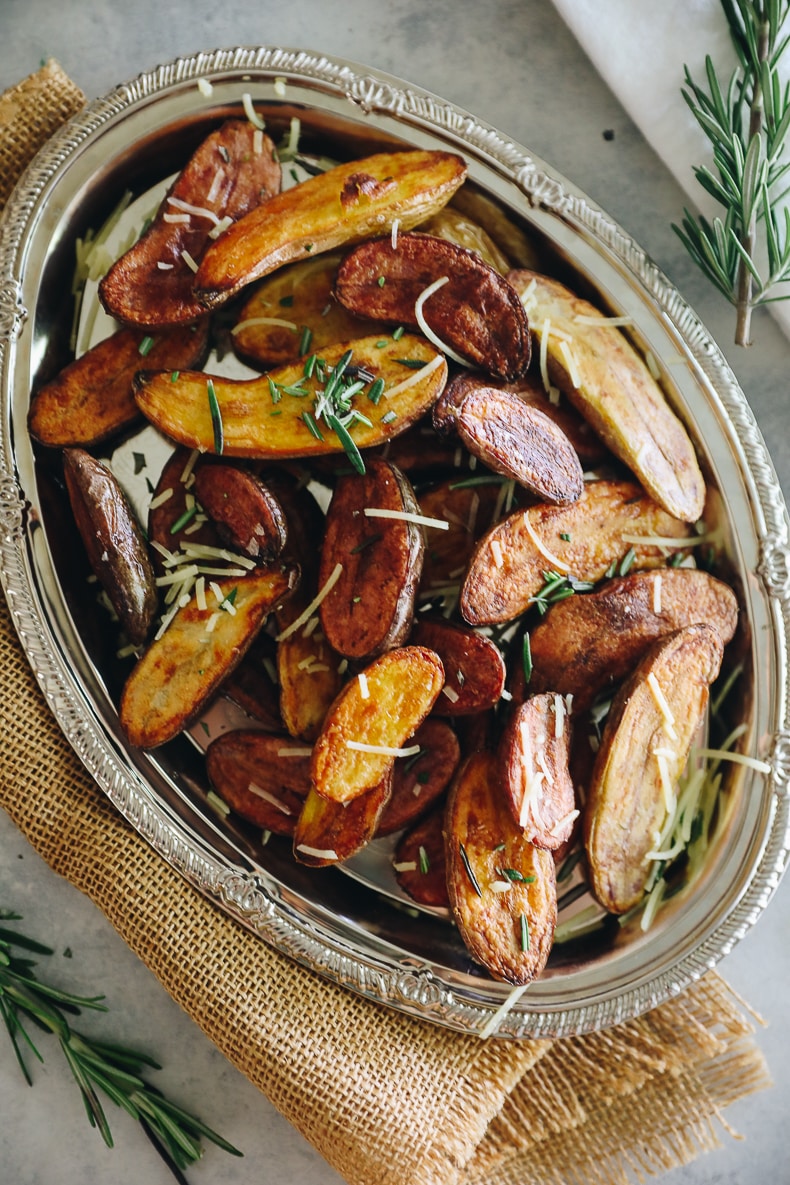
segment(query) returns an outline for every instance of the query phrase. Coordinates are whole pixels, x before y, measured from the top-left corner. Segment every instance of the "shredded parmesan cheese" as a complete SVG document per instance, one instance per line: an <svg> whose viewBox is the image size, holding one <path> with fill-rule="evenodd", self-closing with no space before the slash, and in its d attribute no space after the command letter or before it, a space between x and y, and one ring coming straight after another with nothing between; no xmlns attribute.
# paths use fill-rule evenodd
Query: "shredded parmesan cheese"
<svg viewBox="0 0 790 1185"><path fill-rule="evenodd" d="M581 388L581 379L576 359L572 351L570 346L566 340L560 340L559 349L565 362L567 370L574 388L578 390Z"/></svg>
<svg viewBox="0 0 790 1185"><path fill-rule="evenodd" d="M185 213L181 214L174 214L166 212L162 216L163 222L170 224L188 224L192 221L190 215Z"/></svg>
<svg viewBox="0 0 790 1185"><path fill-rule="evenodd" d="M414 755L420 752L420 745L418 744L403 748L371 744L346 739L345 744L346 748L355 751L394 757L405 757Z"/></svg>
<svg viewBox="0 0 790 1185"><path fill-rule="evenodd" d="M547 363L548 355L548 343L551 330L551 324L550 319L546 318L542 324L540 334L540 340L539 363L541 378L545 389L548 394L551 385L549 380Z"/></svg>
<svg viewBox="0 0 790 1185"><path fill-rule="evenodd" d="M414 305L415 318L423 335L434 345L446 355L462 366L470 368L472 364L457 353L434 332L427 323L423 310L424 305L429 298L449 281L450 276L443 276L434 281L423 290L418 297Z"/></svg>
<svg viewBox="0 0 790 1185"><path fill-rule="evenodd" d="M458 693L451 687L445 685L442 689L442 693L449 699L451 703L457 703L458 699L460 698Z"/></svg>
<svg viewBox="0 0 790 1185"><path fill-rule="evenodd" d="M491 1036L498 1028L501 1022L504 1018L511 1010L527 989L530 984L523 984L513 989L508 995L503 1003L491 1016L484 1026L479 1032L479 1038L485 1039Z"/></svg>
<svg viewBox="0 0 790 1185"><path fill-rule="evenodd" d="M417 861L401 861L403 862L393 863L393 869L397 872L408 872L417 870Z"/></svg>
<svg viewBox="0 0 790 1185"><path fill-rule="evenodd" d="M398 245L399 219L395 219L392 224L391 233L391 245L393 250L396 250Z"/></svg>
<svg viewBox="0 0 790 1185"><path fill-rule="evenodd" d="M495 893L500 894L511 891L512 883L508 880L497 880L492 882L489 887Z"/></svg>
<svg viewBox="0 0 790 1185"><path fill-rule="evenodd" d="M314 599L298 617L287 627L276 636L276 641L281 641L293 634L313 616L314 612L332 589L340 577L344 566L338 562L329 577Z"/></svg>
<svg viewBox="0 0 790 1185"><path fill-rule="evenodd" d="M419 370L415 370L408 378L384 392L384 398L389 398L394 395L399 394L427 378L445 362L442 354L437 354L432 360Z"/></svg>
<svg viewBox="0 0 790 1185"><path fill-rule="evenodd" d="M316 848L303 844L298 844L296 850L302 852L306 855L311 856L315 858L329 860L338 860L339 858L336 852L332 849L322 849Z"/></svg>
<svg viewBox="0 0 790 1185"><path fill-rule="evenodd" d="M210 97L213 92L213 87L210 81L204 77L198 78L197 86L201 94L205 97Z"/></svg>
<svg viewBox="0 0 790 1185"><path fill-rule="evenodd" d="M262 325L277 326L296 332L298 328L297 324L286 319L274 317L252 317L239 322L231 329L231 334L234 336L251 326L258 326Z"/></svg>
<svg viewBox="0 0 790 1185"><path fill-rule="evenodd" d="M207 208L194 205L172 196L167 197L168 204L173 206L174 208L187 214L208 219L215 225L219 222L218 216L211 210Z"/></svg>
<svg viewBox="0 0 790 1185"><path fill-rule="evenodd" d="M531 541L538 550L554 567L557 571L566 572L570 572L570 566L559 559L543 544L531 524L527 515L523 516L523 523L526 531Z"/></svg>
<svg viewBox="0 0 790 1185"><path fill-rule="evenodd" d="M361 698L366 699L370 698L370 693L367 678L365 672L359 672L358 677L358 681Z"/></svg>
<svg viewBox="0 0 790 1185"><path fill-rule="evenodd" d="M699 749L698 755L705 758L729 760L734 763L743 765L762 773L769 774L772 769L771 764L741 753L720 749Z"/></svg>
<svg viewBox="0 0 790 1185"><path fill-rule="evenodd" d="M190 270L196 273L198 270L198 264L187 250L182 250L181 257L185 264L188 266Z"/></svg>
<svg viewBox="0 0 790 1185"><path fill-rule="evenodd" d="M254 783L250 782L247 788L249 792L269 803L286 815L290 816L294 813L288 808L270 792Z"/></svg>
<svg viewBox="0 0 790 1185"><path fill-rule="evenodd" d="M242 105L246 116L249 122L256 128L260 130L264 130L265 126L264 121L254 108L251 96L247 91L242 96Z"/></svg>
<svg viewBox="0 0 790 1185"><path fill-rule="evenodd" d="M399 520L433 528L449 530L449 521L430 517L415 513L383 508L367 508L363 509L365 517Z"/></svg>
<svg viewBox="0 0 790 1185"><path fill-rule="evenodd" d="M555 729L554 734L556 739L562 738L564 731L565 707L563 698L560 694L554 694Z"/></svg>
<svg viewBox="0 0 790 1185"><path fill-rule="evenodd" d="M224 173L222 167L216 169L210 188L206 196L206 205L212 204L218 196L224 180Z"/></svg>
<svg viewBox="0 0 790 1185"><path fill-rule="evenodd" d="M677 734L674 728L674 717L656 677L655 673L651 671L647 677L647 681L656 703L662 715L666 731L672 740L677 740Z"/></svg>
<svg viewBox="0 0 790 1185"><path fill-rule="evenodd" d="M160 270L171 270L174 268L174 264L172 263L161 261L157 261L157 268Z"/></svg>
<svg viewBox="0 0 790 1185"><path fill-rule="evenodd" d="M149 510L154 510L165 504L173 495L174 491L172 487L171 487L164 490L149 502Z"/></svg>
<svg viewBox="0 0 790 1185"><path fill-rule="evenodd" d="M498 539L492 538L490 541L490 549L496 566L499 570L503 567L504 561L503 553L501 545Z"/></svg>

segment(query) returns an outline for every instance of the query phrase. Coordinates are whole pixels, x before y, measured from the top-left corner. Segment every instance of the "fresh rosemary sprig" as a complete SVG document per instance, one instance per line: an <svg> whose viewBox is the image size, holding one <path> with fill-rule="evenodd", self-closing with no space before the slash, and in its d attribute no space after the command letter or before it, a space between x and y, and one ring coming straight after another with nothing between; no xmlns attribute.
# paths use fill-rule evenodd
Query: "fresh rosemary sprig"
<svg viewBox="0 0 790 1185"><path fill-rule="evenodd" d="M789 298L790 294L777 292L777 286L790 278L790 210L782 204L789 188L787 175L790 163L782 160L790 124L790 86L782 86L777 68L790 39L782 30L790 8L790 0L721 0L739 62L724 92L710 56L706 57L706 84L695 84L686 66L683 97L712 145L714 171L703 165L693 170L698 181L723 209L724 217L695 217L685 208L682 225L672 227L704 274L736 308L735 344L751 344L751 318L754 307Z"/></svg>
<svg viewBox="0 0 790 1185"><path fill-rule="evenodd" d="M173 1103L139 1076L145 1068L158 1069L158 1064L149 1056L119 1045L100 1042L73 1029L68 1019L86 1009L108 1012L101 996L81 997L40 982L34 971L35 962L27 955L52 955L51 949L18 932L0 926L0 1015L7 1028L20 1069L29 1085L34 1082L25 1057L44 1061L26 1026L30 1023L58 1037L62 1052L79 1087L91 1126L97 1127L108 1147L114 1146L112 1136L98 1091L138 1120L174 1174L182 1181L181 1171L202 1158L201 1136L233 1155L243 1154L202 1122ZM19 921L21 916L9 910L0 910L2 921Z"/></svg>

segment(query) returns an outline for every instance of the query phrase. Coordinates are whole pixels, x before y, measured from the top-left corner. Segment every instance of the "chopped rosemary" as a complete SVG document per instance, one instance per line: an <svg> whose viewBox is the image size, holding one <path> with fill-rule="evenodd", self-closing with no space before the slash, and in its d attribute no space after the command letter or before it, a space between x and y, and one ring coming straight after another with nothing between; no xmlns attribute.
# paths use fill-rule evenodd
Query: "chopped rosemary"
<svg viewBox="0 0 790 1185"><path fill-rule="evenodd" d="M209 408L211 416L213 430L214 450L217 455L222 455L224 447L224 433L222 419L213 381L210 377L207 381L207 389Z"/></svg>
<svg viewBox="0 0 790 1185"><path fill-rule="evenodd" d="M383 378L378 377L372 384L368 393L368 398L374 405L378 404L384 391L385 384Z"/></svg>
<svg viewBox="0 0 790 1185"><path fill-rule="evenodd" d="M345 425L334 415L327 415L325 418L328 425L335 433L340 441L351 464L360 474L365 475L365 464L357 446Z"/></svg>
<svg viewBox="0 0 790 1185"><path fill-rule="evenodd" d="M459 849L462 861L464 865L467 875L474 890L478 897L482 898L483 894L478 881L473 870L467 853L464 844L459 841Z"/></svg>
<svg viewBox="0 0 790 1185"><path fill-rule="evenodd" d="M312 414L307 411L303 411L301 417L312 434L317 440L321 441L325 440Z"/></svg>
<svg viewBox="0 0 790 1185"><path fill-rule="evenodd" d="M408 358L399 358L392 360L399 364L410 369L417 370L423 369L427 365L423 360Z"/></svg>
<svg viewBox="0 0 790 1185"><path fill-rule="evenodd" d="M137 452L133 452L134 468L134 474L138 475L147 467L147 460L145 454Z"/></svg>
<svg viewBox="0 0 790 1185"><path fill-rule="evenodd" d="M150 352L154 344L154 338L147 334L141 341L138 348L139 355L146 357Z"/></svg>
<svg viewBox="0 0 790 1185"><path fill-rule="evenodd" d="M430 861L428 855L424 846L420 845L419 850L419 868L422 875L427 875L430 869Z"/></svg>
<svg viewBox="0 0 790 1185"><path fill-rule="evenodd" d="M307 355L312 341L312 331L309 326L304 326L302 330L298 350L300 357Z"/></svg>
<svg viewBox="0 0 790 1185"><path fill-rule="evenodd" d="M381 540L383 536L379 533L375 533L363 539L359 544L352 548L350 554L354 555L360 553L373 544Z"/></svg>
<svg viewBox="0 0 790 1185"><path fill-rule="evenodd" d="M635 558L635 551L633 547L630 547L623 558L619 566L619 575L622 577L627 575L633 565Z"/></svg>
<svg viewBox="0 0 790 1185"><path fill-rule="evenodd" d="M507 879L514 882L529 884L534 882L536 878L532 875L526 876L516 869L509 867L496 869L498 875L503 879Z"/></svg>
<svg viewBox="0 0 790 1185"><path fill-rule="evenodd" d="M199 507L195 504L183 512L173 523L170 528L170 535L177 534L181 529L192 521L196 517Z"/></svg>
<svg viewBox="0 0 790 1185"><path fill-rule="evenodd" d="M528 922L525 914L521 912L519 921L520 931L520 938L521 950L524 952L528 952L530 943Z"/></svg>
<svg viewBox="0 0 790 1185"><path fill-rule="evenodd" d="M528 684L531 678L533 669L533 663L531 653L530 633L525 632L522 644L522 664L525 681Z"/></svg>

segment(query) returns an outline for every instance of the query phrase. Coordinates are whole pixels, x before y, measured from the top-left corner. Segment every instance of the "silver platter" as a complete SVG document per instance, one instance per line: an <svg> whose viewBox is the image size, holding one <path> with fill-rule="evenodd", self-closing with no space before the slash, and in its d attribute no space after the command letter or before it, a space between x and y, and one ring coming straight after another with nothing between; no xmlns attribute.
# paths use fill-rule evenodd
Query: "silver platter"
<svg viewBox="0 0 790 1185"><path fill-rule="evenodd" d="M696 441L726 546L727 573L741 603L739 719L748 725L744 751L772 764L770 776L736 764L728 767L721 823L703 876L666 905L647 934L629 925L554 953L544 974L503 1017L496 1032L510 1038L565 1036L613 1025L653 1007L682 990L724 957L764 909L788 864L790 749L787 715L789 580L788 511L753 414L722 354L677 291L621 228L548 165L466 112L418 88L362 66L301 51L264 47L223 50L180 59L141 76L91 104L52 139L27 172L7 208L0 239L0 381L3 387L0 492L2 581L31 666L58 721L79 757L118 810L186 880L264 940L318 973L383 1004L454 1029L479 1032L510 993L472 965L454 929L443 918L408 910L363 868L354 875L298 867L284 848L266 845L211 810L201 756L185 739L148 754L128 748L116 722L117 676L104 639L85 607L85 587L60 543L57 488L32 448L25 428L30 391L65 362L72 312L69 293L76 237L101 224L127 187L138 195L178 169L205 134L223 118L240 112L245 91L272 126L286 128L293 115L302 120L303 137L331 154L354 157L397 143L457 150L468 160L470 181L524 227L554 267L600 306L632 319L631 337L658 365L665 390Z"/></svg>

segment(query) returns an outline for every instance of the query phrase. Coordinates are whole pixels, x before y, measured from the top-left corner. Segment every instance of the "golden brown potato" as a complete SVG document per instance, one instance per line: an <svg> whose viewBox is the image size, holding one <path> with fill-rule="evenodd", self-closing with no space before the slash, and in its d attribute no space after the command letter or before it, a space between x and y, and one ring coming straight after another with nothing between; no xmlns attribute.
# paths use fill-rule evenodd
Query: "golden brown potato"
<svg viewBox="0 0 790 1185"><path fill-rule="evenodd" d="M705 500L705 485L691 439L642 358L619 329L610 325L597 308L579 298L555 280L525 269L508 274L511 282L528 303L531 330L544 359L549 381L568 396L616 456L626 463L655 501L673 516L691 523L702 517Z"/></svg>
<svg viewBox="0 0 790 1185"><path fill-rule="evenodd" d="M391 796L379 821L377 835L387 835L410 825L425 813L442 796L454 774L460 758L460 748L457 736L449 724L431 714L414 734L414 743L420 745L420 751L414 757L395 763Z"/></svg>
<svg viewBox="0 0 790 1185"><path fill-rule="evenodd" d="M196 275L196 295L206 308L215 308L252 281L259 279L281 266L377 234L397 220L402 230L408 229L442 208L462 183L466 174L466 164L459 156L441 151L415 150L380 154L341 164L280 194L230 228L207 250Z"/></svg>
<svg viewBox="0 0 790 1185"><path fill-rule="evenodd" d="M443 828L445 810L442 802L407 830L397 844L393 864L396 879L400 887L417 903L431 907L449 907L449 901Z"/></svg>
<svg viewBox="0 0 790 1185"><path fill-rule="evenodd" d="M145 417L174 441L209 453L274 460L342 454L345 448L340 436L323 420L310 422L320 390L324 390L325 377L318 366L308 379L303 364L280 368L263 377L237 381L194 371L182 371L174 381L171 373L147 372L138 374L135 385L136 399ZM445 359L424 339L407 334L399 339L372 337L328 347L322 354L328 368L336 366L350 348L351 365L384 382L383 395L371 400L372 381L352 398L352 407L364 414L371 423L360 422L349 429L358 449L377 445L405 430L428 410L445 385L447 370ZM423 364L422 371L403 366L403 358ZM216 400L213 415L211 392Z"/></svg>
<svg viewBox="0 0 790 1185"><path fill-rule="evenodd" d="M442 687L444 675L440 659L434 652L419 647L410 646L388 651L347 683L330 710L314 746L312 770L313 787L325 797L341 802L348 802L380 782L398 756L412 756L419 746L406 745L433 706Z"/></svg>
<svg viewBox="0 0 790 1185"><path fill-rule="evenodd" d="M329 645L319 630L311 629L312 621L277 642L277 669L280 711L285 726L290 735L312 742L321 731L327 712L341 689L340 657ZM299 607L305 609L308 603L309 588L299 588L293 599L292 610Z"/></svg>
<svg viewBox="0 0 790 1185"><path fill-rule="evenodd" d="M287 526L283 510L273 493L252 473L236 466L222 463L201 466L196 473L195 494L200 504L216 526L220 536L228 547L262 563L269 563L281 553L286 542Z"/></svg>
<svg viewBox="0 0 790 1185"><path fill-rule="evenodd" d="M141 530L122 488L110 469L81 448L65 449L63 457L66 487L76 523L87 553L91 568L105 591L131 643L142 644L148 636L159 605L153 569Z"/></svg>
<svg viewBox="0 0 790 1185"><path fill-rule="evenodd" d="M433 710L434 714L449 717L475 714L497 705L502 694L506 672L501 652L495 644L481 634L440 617L421 615L415 623L410 638L413 644L428 647L440 656L445 672L445 684Z"/></svg>
<svg viewBox="0 0 790 1185"><path fill-rule="evenodd" d="M499 773L515 820L527 839L538 847L555 851L569 839L579 813L576 807L574 788L569 768L571 727L563 697L553 693L532 696L512 710L501 737L497 756Z"/></svg>
<svg viewBox="0 0 790 1185"><path fill-rule="evenodd" d="M339 267L334 290L340 303L356 314L426 331L425 326L454 354L473 366L506 379L516 379L525 373L530 363L531 341L524 307L509 283L477 254L444 239L419 233L399 235L394 246L391 237L370 240L351 250Z"/></svg>
<svg viewBox="0 0 790 1185"><path fill-rule="evenodd" d="M123 328L116 331L68 365L51 381L33 394L28 421L29 430L34 439L47 447L94 446L133 426L142 418L133 393L133 378L143 365L175 370L203 365L208 350L208 320L204 318L192 326L158 331L153 337L138 329Z"/></svg>
<svg viewBox="0 0 790 1185"><path fill-rule="evenodd" d="M243 303L231 332L234 350L245 361L263 369L295 362L311 351L321 351L331 344L356 339L375 333L378 327L372 321L354 316L336 301L333 294L334 279L340 255L329 255L290 265L275 272L264 280Z"/></svg>
<svg viewBox="0 0 790 1185"><path fill-rule="evenodd" d="M119 713L121 725L130 743L141 748L154 748L173 738L193 721L244 655L272 609L293 588L298 572L292 568L265 569L244 577L217 579L220 599L212 596L205 610L199 608L196 597L178 611L164 634L152 642L133 669L123 689Z"/></svg>
<svg viewBox="0 0 790 1185"><path fill-rule="evenodd" d="M493 387L481 387L467 395L457 410L455 421L457 432L469 451L493 471L516 481L539 499L554 503L576 502L582 493L584 484L582 468L576 451L555 421L538 408L530 406L516 395Z"/></svg>
<svg viewBox="0 0 790 1185"><path fill-rule="evenodd" d="M486 230L454 205L462 190L452 198L452 202L420 225L421 232L447 240L476 253L490 266L504 276L513 265Z"/></svg>
<svg viewBox="0 0 790 1185"><path fill-rule="evenodd" d="M324 867L346 860L362 849L374 836L383 810L391 794L392 772L390 768L378 784L346 803L329 800L311 789L304 803L294 832L293 845L294 856L299 862L315 867Z"/></svg>
<svg viewBox="0 0 790 1185"><path fill-rule="evenodd" d="M682 628L655 643L617 694L607 719L588 790L585 812L585 843L593 893L604 908L615 914L624 913L641 900L650 867L650 852L655 850L662 826L673 807L679 777L709 701L709 686L719 672L722 656L722 642L716 630L702 623Z"/></svg>
<svg viewBox="0 0 790 1185"><path fill-rule="evenodd" d="M150 328L170 324L194 322L205 315L206 309L193 295L194 268L204 253L215 227L227 218L235 221L280 191L281 171L269 136L259 136L249 120L229 121L206 138L176 179L151 224L138 241L110 269L101 282L98 294L108 312L122 322Z"/></svg>
<svg viewBox="0 0 790 1185"><path fill-rule="evenodd" d="M419 507L407 477L385 460L369 461L365 475L353 474L338 480L327 514L318 581L322 588L339 563L343 570L319 608L321 625L328 642L339 653L353 659L368 659L402 644L411 630L416 592L420 578L425 544L421 525L400 517L374 517L370 512L379 510L391 515L419 515Z"/></svg>
<svg viewBox="0 0 790 1185"><path fill-rule="evenodd" d="M452 912L461 935L472 956L487 969L494 978L516 984L527 984L543 971L551 949L556 921L556 888L554 863L550 853L535 847L523 835L513 819L498 779L496 760L490 753L480 752L470 757L460 770L451 789L445 820L445 848L448 888Z"/></svg>
<svg viewBox="0 0 790 1185"><path fill-rule="evenodd" d="M499 249L511 262L511 266L521 268L538 268L539 257L536 247L522 229L492 198L473 188L467 183L461 187L451 200L451 206L465 217L473 220L492 239Z"/></svg>
<svg viewBox="0 0 790 1185"><path fill-rule="evenodd" d="M292 836L304 802L310 790L310 758L291 738L268 734L255 730L235 730L220 735L210 743L206 751L207 772L212 784L219 795L236 814L248 821L277 835Z"/></svg>
<svg viewBox="0 0 790 1185"><path fill-rule="evenodd" d="M596 582L604 577L612 562L619 563L632 548L634 569L639 569L664 564L667 551L679 549L695 541L686 524L664 511L632 481L596 481L587 483L579 501L563 508L540 504L513 513L486 533L476 546L461 591L460 607L465 620L474 625L509 621L525 611L544 584L546 570L572 574L578 580Z"/></svg>
<svg viewBox="0 0 790 1185"><path fill-rule="evenodd" d="M738 611L736 596L727 585L702 570L664 568L608 580L597 591L569 598L550 607L542 621L530 631L530 647L533 666L529 691L552 690L573 696L573 711L583 711L607 685L617 683L634 668L649 645L659 637L695 622L705 622L715 628L724 644L730 641L737 625Z"/></svg>

